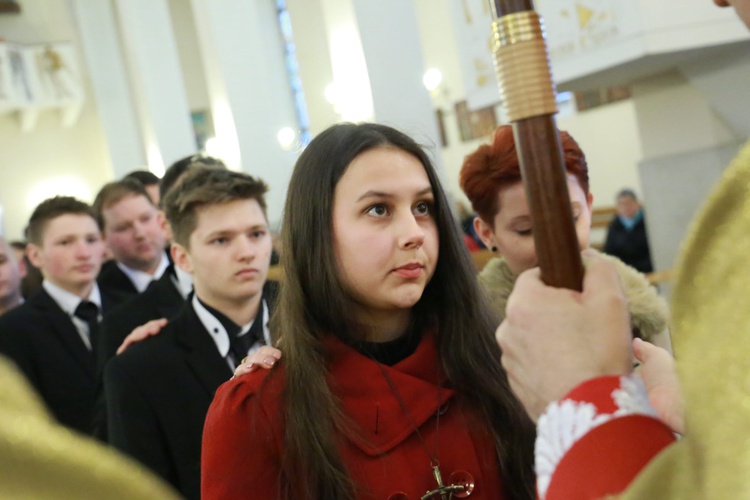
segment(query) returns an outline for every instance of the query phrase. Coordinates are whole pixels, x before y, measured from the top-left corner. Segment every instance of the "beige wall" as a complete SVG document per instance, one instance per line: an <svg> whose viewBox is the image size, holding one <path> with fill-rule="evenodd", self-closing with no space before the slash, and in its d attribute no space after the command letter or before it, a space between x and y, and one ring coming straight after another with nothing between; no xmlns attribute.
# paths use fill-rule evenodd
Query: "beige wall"
<svg viewBox="0 0 750 500"><path fill-rule="evenodd" d="M642 193L642 187L637 164L642 160L642 152L633 100L627 100L610 104L571 116L559 118L558 127L569 132L576 140L587 156L590 178L590 190L594 196L594 206L614 206L616 193L625 186Z"/></svg>
<svg viewBox="0 0 750 500"><path fill-rule="evenodd" d="M22 133L16 115L0 115L0 204L3 208L3 231L10 239L19 239L34 206L40 201L39 197L55 194L71 194L80 196L90 202L100 186L112 178L113 174L88 79L84 77L86 102L79 120L75 125L67 129L62 128L58 111L43 111L34 130L28 133ZM73 40L78 51L79 66L83 64L68 0L23 0L21 16L0 16L0 35L10 41L26 43Z"/></svg>

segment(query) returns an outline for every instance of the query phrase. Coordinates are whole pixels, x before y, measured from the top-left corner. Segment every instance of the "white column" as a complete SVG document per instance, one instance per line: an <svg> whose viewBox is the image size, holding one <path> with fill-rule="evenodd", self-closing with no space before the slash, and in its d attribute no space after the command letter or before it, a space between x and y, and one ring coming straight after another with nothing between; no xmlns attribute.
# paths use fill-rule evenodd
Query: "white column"
<svg viewBox="0 0 750 500"><path fill-rule="evenodd" d="M375 120L373 101L369 75L353 0L320 0L325 26L325 36L327 40L334 81L335 108L342 120L355 122Z"/></svg>
<svg viewBox="0 0 750 500"><path fill-rule="evenodd" d="M407 133L423 144L434 147L431 151L435 163L441 167L439 131L435 112L428 93L421 82L425 69L415 8L412 2L401 0L320 0L323 9L334 77L339 95L342 118L349 119L348 113L358 120L373 119L378 122L393 126Z"/></svg>
<svg viewBox="0 0 750 500"><path fill-rule="evenodd" d="M200 47L207 78L207 83L216 133L224 158L230 165L262 178L270 187L267 199L269 220L273 227L280 221L288 183L297 153L293 150L284 152L277 139L277 133L284 127L298 128L291 91L284 64L282 43L279 32L274 2L238 0L191 0Z"/></svg>
<svg viewBox="0 0 750 500"><path fill-rule="evenodd" d="M97 109L106 140L115 176L119 178L134 169L139 168L146 164L146 154L141 138L140 129L118 34L118 30L111 2L100 0L74 0L72 4L82 43L87 72L91 79Z"/></svg>
<svg viewBox="0 0 750 500"><path fill-rule="evenodd" d="M195 152L196 146L191 123L190 113L180 66L167 0L114 0L117 7L124 46L146 149L149 167L159 173L160 169L178 159Z"/></svg>
<svg viewBox="0 0 750 500"><path fill-rule="evenodd" d="M714 109L710 100L680 72L675 70L641 81L632 86L633 96L644 159L639 164L647 212L647 225L653 262L657 269L668 269L674 266L680 243L686 235L690 222L736 151L740 139ZM716 92L728 91L737 84L730 80L717 85Z"/></svg>
<svg viewBox="0 0 750 500"><path fill-rule="evenodd" d="M436 152L439 152L440 142L436 114L428 92L422 81L425 70L416 12L413 3L401 0L353 0L372 92L375 118L380 122L393 124L422 142L436 145Z"/></svg>
<svg viewBox="0 0 750 500"><path fill-rule="evenodd" d="M750 103L750 95L747 84L750 80L750 58L747 53L750 48L747 44L736 44L728 47L724 53L710 58L700 58L689 62L680 66L680 71L688 80L707 100L716 114L731 128L739 140L750 138L750 121L747 114L748 106L738 103Z"/></svg>

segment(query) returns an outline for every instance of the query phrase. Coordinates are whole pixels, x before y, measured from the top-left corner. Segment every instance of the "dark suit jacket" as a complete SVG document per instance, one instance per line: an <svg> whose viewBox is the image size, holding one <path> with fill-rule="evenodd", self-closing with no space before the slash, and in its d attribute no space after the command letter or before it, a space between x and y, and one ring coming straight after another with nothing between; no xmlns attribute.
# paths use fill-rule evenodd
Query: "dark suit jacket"
<svg viewBox="0 0 750 500"><path fill-rule="evenodd" d="M99 344L97 348L97 371L98 375L94 413L93 432L94 436L103 441L107 441L107 424L106 405L102 381L102 373L105 365L115 354L117 349L132 330L154 319L163 318L171 319L178 313L185 301L172 281L172 273L166 271L160 279L152 282L144 292L129 299L115 307L104 316L101 327L101 335Z"/></svg>
<svg viewBox="0 0 750 500"><path fill-rule="evenodd" d="M160 333L134 345L108 362L104 371L104 387L107 406L108 442L140 461L169 482L188 499L200 499L200 464L202 431L206 414L217 388L233 375L225 358L220 355L213 340L198 318L189 301ZM264 292L265 297L272 311L272 299Z"/></svg>
<svg viewBox="0 0 750 500"><path fill-rule="evenodd" d="M128 299L114 308L105 315L102 322L100 343L98 347L98 367L103 368L107 361L115 355L117 349L131 331L153 319L164 318L169 319L176 315L185 301L172 281L172 273L166 271L160 279L152 282L144 292Z"/></svg>
<svg viewBox="0 0 750 500"><path fill-rule="evenodd" d="M650 251L645 222L645 216L638 221L633 228L629 230L625 227L616 215L611 222L608 229L604 250L605 253L614 256L642 273L649 273L653 272L653 268Z"/></svg>
<svg viewBox="0 0 750 500"><path fill-rule="evenodd" d="M0 317L0 352L14 361L41 396L52 413L62 424L87 434L91 433L96 380L96 359L94 353L88 350L69 316L65 313L43 288L25 303ZM112 307L114 300L108 293L100 289L104 312Z"/></svg>
<svg viewBox="0 0 750 500"><path fill-rule="evenodd" d="M120 301L125 301L129 297L138 295L138 290L128 276L117 266L116 261L113 259L104 263L101 268L97 281L102 289L115 293L123 299Z"/></svg>

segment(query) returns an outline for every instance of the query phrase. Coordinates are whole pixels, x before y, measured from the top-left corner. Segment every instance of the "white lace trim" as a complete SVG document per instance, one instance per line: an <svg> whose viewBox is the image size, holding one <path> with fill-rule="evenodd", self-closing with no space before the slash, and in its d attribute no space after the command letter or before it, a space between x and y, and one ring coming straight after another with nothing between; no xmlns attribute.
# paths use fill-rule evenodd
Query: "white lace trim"
<svg viewBox="0 0 750 500"><path fill-rule="evenodd" d="M635 414L642 414L656 417L656 413L649 403L645 387L640 379L632 375L620 378L620 387L612 392L611 396L618 408L614 413L597 414L596 406L591 403L574 401L567 399L551 403L539 419L537 425L537 436L535 446L535 465L537 477L537 487L540 500L545 498L553 474L562 458L575 443L594 428L617 417Z"/></svg>

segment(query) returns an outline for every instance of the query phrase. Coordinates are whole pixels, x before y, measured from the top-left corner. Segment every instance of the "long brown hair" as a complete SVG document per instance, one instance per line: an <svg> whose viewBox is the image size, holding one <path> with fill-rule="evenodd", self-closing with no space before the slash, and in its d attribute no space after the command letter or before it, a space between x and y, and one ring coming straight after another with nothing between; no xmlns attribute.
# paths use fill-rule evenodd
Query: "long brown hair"
<svg viewBox="0 0 750 500"><path fill-rule="evenodd" d="M285 440L282 457L286 498L352 499L357 493L337 448L337 434L346 422L326 382L327 362L323 339L327 334L346 339L356 328L349 295L344 291L334 255L332 213L335 187L353 159L365 151L380 147L397 148L417 158L423 165L431 183L435 200L434 213L439 236L439 257L434 274L413 311L417 316L430 319L438 327L435 338L441 364L450 385L462 399L484 419L495 441L503 485L512 498L534 498L533 454L533 426L512 394L505 374L500 365L500 351L494 339L496 323L484 301L476 281L474 268L449 210L448 202L429 158L415 141L393 128L375 124L338 124L319 134L304 151L297 162L289 185L282 234L284 249L282 261L286 277L271 331L281 335L281 348L284 352L285 387L282 407L285 421Z"/></svg>

